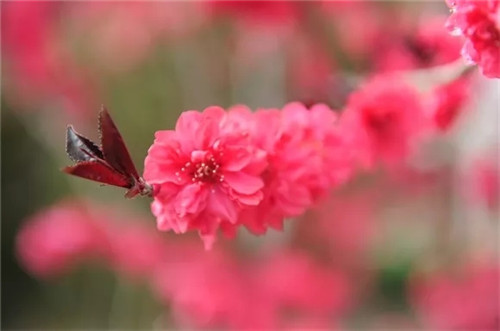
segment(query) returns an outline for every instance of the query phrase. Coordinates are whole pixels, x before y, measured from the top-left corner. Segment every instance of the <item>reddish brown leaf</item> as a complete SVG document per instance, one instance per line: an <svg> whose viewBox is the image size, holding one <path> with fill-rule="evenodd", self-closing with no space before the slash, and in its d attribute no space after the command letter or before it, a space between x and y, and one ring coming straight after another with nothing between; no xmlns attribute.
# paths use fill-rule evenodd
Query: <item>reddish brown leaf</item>
<svg viewBox="0 0 500 331"><path fill-rule="evenodd" d="M128 178L128 177L118 172L117 172L107 165L99 161L85 161L77 164L73 166L69 166L62 169L64 172L69 174L87 179L105 184L127 188L131 188L133 184Z"/></svg>
<svg viewBox="0 0 500 331"><path fill-rule="evenodd" d="M68 126L67 130L66 141L66 151L69 157L75 162L88 161L99 159L103 159L103 155L101 150L97 145L87 138L81 135L74 130L72 126Z"/></svg>
<svg viewBox="0 0 500 331"><path fill-rule="evenodd" d="M131 158L128 150L126 147L122 137L110 116L107 110L103 107L99 115L99 128L101 135L101 142L104 158L109 165L121 173L139 180L139 176Z"/></svg>

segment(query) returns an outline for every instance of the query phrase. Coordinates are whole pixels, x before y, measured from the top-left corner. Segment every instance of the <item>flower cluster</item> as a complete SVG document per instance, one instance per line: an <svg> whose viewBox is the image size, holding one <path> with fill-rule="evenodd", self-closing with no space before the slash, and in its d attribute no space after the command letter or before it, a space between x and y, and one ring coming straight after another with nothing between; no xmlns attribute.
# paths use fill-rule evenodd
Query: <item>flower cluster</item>
<svg viewBox="0 0 500 331"><path fill-rule="evenodd" d="M264 233L268 226L281 229L284 218L300 215L330 189L346 180L351 172L350 158L336 125L336 114L325 105L316 105L309 110L300 103L290 103L282 109L261 109L254 113L244 106L233 107L227 112L218 107L210 107L201 112L192 111L184 112L179 119L174 131L159 131L145 161L144 179L156 187L155 200L152 205L152 211L157 216L159 229L183 233L191 229L198 230L207 248L211 247L218 227L227 235L233 235L238 225L243 225L255 233Z"/></svg>
<svg viewBox="0 0 500 331"><path fill-rule="evenodd" d="M297 102L286 104L283 108L258 109L254 112L242 105L232 107L226 111L219 107L209 107L202 112L188 111L181 115L174 130L159 131L145 161L144 179L156 188L151 212L157 217L159 230L172 230L176 233L184 233L190 230L198 230L208 250L213 245L218 228L228 237L234 236L238 227L243 226L255 234L264 234L269 227L282 231L284 219L300 216L329 192L351 179L358 168L369 170L378 165L394 170L415 154L416 148L425 137L448 130L456 119L467 97L469 81L464 79L437 86L428 93L421 92L407 82L404 76L394 73L377 75L366 82L350 95L344 110L334 111L324 104L316 104L309 107Z"/></svg>
<svg viewBox="0 0 500 331"><path fill-rule="evenodd" d="M500 1L496 0L447 0L452 11L452 13L447 23L452 32L464 36L466 40L462 50L463 56L471 62L478 64L485 76L492 78L500 78Z"/></svg>

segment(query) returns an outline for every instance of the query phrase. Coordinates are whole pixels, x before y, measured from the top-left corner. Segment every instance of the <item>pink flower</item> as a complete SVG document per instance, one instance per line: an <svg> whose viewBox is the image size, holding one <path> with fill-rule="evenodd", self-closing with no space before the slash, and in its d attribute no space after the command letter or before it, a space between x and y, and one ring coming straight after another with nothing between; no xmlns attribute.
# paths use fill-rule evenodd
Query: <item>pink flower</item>
<svg viewBox="0 0 500 331"><path fill-rule="evenodd" d="M326 268L310 259L307 255L295 252L283 251L238 264L236 257L215 249L209 252L201 252L195 247L184 244L176 246L177 257L170 258L153 280L154 291L165 305L171 308L171 313L176 325L185 328L225 328L235 330L289 329L318 327L331 329L331 322L338 321L351 306L351 283L342 273ZM291 311L293 315L287 313Z"/></svg>
<svg viewBox="0 0 500 331"><path fill-rule="evenodd" d="M418 92L396 76L380 76L365 83L359 90L354 92L349 98L346 109L342 115L340 127L344 136L350 140L358 155L357 157L361 165L369 167L380 161L388 165L394 165L404 160L412 151L417 139L426 127L426 123Z"/></svg>
<svg viewBox="0 0 500 331"><path fill-rule="evenodd" d="M206 248L210 248L215 238L216 230L220 227L237 224L239 213L246 207L258 205L262 201L264 183L260 175L266 166L265 153L253 146L250 142L249 132L239 130L237 126L231 122L224 110L218 107L209 107L202 112L188 111L181 115L174 130L156 132L154 143L149 150L145 162L144 178L150 183L157 186L158 192L152 205L153 214L158 217L158 228L162 230L172 230L177 233L184 233L191 229L196 229L204 241Z"/></svg>
<svg viewBox="0 0 500 331"><path fill-rule="evenodd" d="M2 53L5 57L5 69L10 82L5 86L10 101L27 109L38 109L43 108L40 103L58 104L64 104L62 108L74 114L80 115L89 115L89 110L97 107L91 107L94 93L89 77L77 65L67 51L61 37L58 33L58 15L64 7L60 3L50 2L11 2L2 4Z"/></svg>
<svg viewBox="0 0 500 331"><path fill-rule="evenodd" d="M156 139L146 160L145 180L159 189L152 206L153 213L158 217L158 225L160 229L183 233L191 229L197 229L204 240L207 248L212 244L216 230L220 227L226 235L233 236L237 226L243 225L256 234L264 233L269 226L281 230L284 217L299 216L332 189L346 181L352 173L352 151L347 148L337 126L336 114L325 105L315 105L309 110L301 103L290 103L282 109L262 109L253 114L246 106L235 106L226 113L220 108L212 107L201 113L192 111L184 113L179 120L175 131L161 131L156 134Z"/></svg>
<svg viewBox="0 0 500 331"><path fill-rule="evenodd" d="M197 247L187 244L177 244L174 248L177 253L168 260L156 274L152 280L152 284L154 292L165 306L171 307L171 314L176 326L190 329L227 327L230 329L234 329L241 325L243 320L252 313L246 308L252 307L249 303L249 291L245 276L230 255L225 254L215 249L208 252L201 252Z"/></svg>
<svg viewBox="0 0 500 331"><path fill-rule="evenodd" d="M302 241L312 245L317 245L327 251L325 252L336 265L357 266L365 263L374 245L376 236L375 215L377 211L375 207L380 199L376 196L376 192L358 189L358 193L354 195L335 195L323 202L304 217L299 220L295 228Z"/></svg>
<svg viewBox="0 0 500 331"><path fill-rule="evenodd" d="M437 129L444 132L448 130L456 121L461 114L470 94L470 81L466 79L459 79L450 83L439 86L432 91L429 101L429 112Z"/></svg>
<svg viewBox="0 0 500 331"><path fill-rule="evenodd" d="M254 138L256 145L268 154L268 166L263 175L265 184L263 201L257 206L244 211L241 216L241 223L248 227L253 233L264 233L268 226L278 229L282 229L283 218L297 216L301 214L332 189L346 181L349 177L352 171L350 154L336 128L337 120L336 114L325 105L315 105L309 110L301 103L291 103L284 106L282 111L275 109L261 109L255 113Z"/></svg>
<svg viewBox="0 0 500 331"><path fill-rule="evenodd" d="M445 23L446 19L440 16L434 17L425 17L420 21L418 25L412 24L408 24L409 16L401 25L396 28L390 25L391 32L387 31L387 26L382 33L383 41L374 57L377 67L382 70L405 70L423 68L427 68L446 64L454 61L460 58L460 53L461 41L449 35L443 27Z"/></svg>
<svg viewBox="0 0 500 331"><path fill-rule="evenodd" d="M41 277L56 276L81 263L91 260L95 260L110 267L118 274L134 280L139 278L146 279L153 276L160 265L171 256L162 238L153 227L148 227L142 220L111 213L106 209L100 206L82 201L69 201L56 204L30 218L23 226L18 234L16 246L20 261L27 270L37 276Z"/></svg>
<svg viewBox="0 0 500 331"><path fill-rule="evenodd" d="M314 328L331 329L333 323L341 318L346 311L351 307L352 303L351 299L352 289L350 281L341 273L318 264L306 254L293 251L280 251L269 255L259 262L255 271L255 298L259 304L254 307L255 314L260 318L258 329L292 329L301 328L310 329ZM293 312L291 315L286 312Z"/></svg>
<svg viewBox="0 0 500 331"><path fill-rule="evenodd" d="M382 26L381 21L384 22L383 16L386 12L376 3L365 1L334 1L326 0L319 2L313 2L318 5L317 9L325 16L324 20L328 20L328 25L333 28L341 50L347 58L341 60L355 61L364 60L368 57L372 57L374 52L380 44L380 37L385 34L386 36L386 31L382 31ZM349 31L349 33L338 33L342 31Z"/></svg>
<svg viewBox="0 0 500 331"><path fill-rule="evenodd" d="M109 251L108 243L106 234L88 213L82 204L75 202L65 202L38 213L32 217L23 225L16 238L16 247L18 256L21 263L30 273L40 277L46 277L59 275L82 260L93 259L106 256Z"/></svg>
<svg viewBox="0 0 500 331"><path fill-rule="evenodd" d="M411 297L414 305L427 325L433 329L476 330L499 330L500 322L498 318L500 310L499 301L499 281L500 274L498 266L473 265L446 273L439 273L415 279L411 288Z"/></svg>
<svg viewBox="0 0 500 331"><path fill-rule="evenodd" d="M330 56L322 46L307 39L296 36L294 39L294 46L291 52L287 70L290 76L290 89L294 99L300 100L307 105L313 105L319 102L328 102L332 100L333 93L336 89L334 75L335 60Z"/></svg>
<svg viewBox="0 0 500 331"><path fill-rule="evenodd" d="M462 54L466 59L479 65L483 74L487 77L494 78L500 78L500 2L497 0L447 0L452 11L447 24L453 33L458 33L464 36L466 40L462 50Z"/></svg>

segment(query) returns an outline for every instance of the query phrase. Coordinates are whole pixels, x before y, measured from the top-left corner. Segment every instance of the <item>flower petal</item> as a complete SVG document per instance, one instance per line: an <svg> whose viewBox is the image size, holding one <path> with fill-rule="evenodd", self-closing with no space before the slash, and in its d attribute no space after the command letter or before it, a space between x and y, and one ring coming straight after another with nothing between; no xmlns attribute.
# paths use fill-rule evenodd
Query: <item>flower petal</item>
<svg viewBox="0 0 500 331"><path fill-rule="evenodd" d="M240 171L249 164L252 160L253 156L251 152L249 151L247 147L239 147L235 148L225 149L225 153L222 160L224 169L228 171Z"/></svg>
<svg viewBox="0 0 500 331"><path fill-rule="evenodd" d="M202 114L200 123L198 128L195 134L195 147L198 149L207 149L211 147L219 136L219 126L222 120L225 115L225 111L221 108L216 106L212 106L205 109Z"/></svg>
<svg viewBox="0 0 500 331"><path fill-rule="evenodd" d="M224 172L224 181L235 191L242 194L249 195L255 193L263 188L264 184L263 180L259 177L247 174L243 172Z"/></svg>
<svg viewBox="0 0 500 331"><path fill-rule="evenodd" d="M201 113L194 111L186 111L181 114L176 124L175 130L177 138L179 142L182 149L183 153L188 154L195 148L196 144L196 138L202 117Z"/></svg>
<svg viewBox="0 0 500 331"><path fill-rule="evenodd" d="M201 212L205 207L207 203L207 196L208 192L204 185L199 183L195 183L185 186L179 193L175 199L175 211L180 218L184 217L188 214L197 214Z"/></svg>
<svg viewBox="0 0 500 331"><path fill-rule="evenodd" d="M215 188L211 193L210 191L208 206L209 211L216 216L228 221L233 224L236 223L237 219L238 210L235 202L231 200L227 194L221 192L219 188Z"/></svg>

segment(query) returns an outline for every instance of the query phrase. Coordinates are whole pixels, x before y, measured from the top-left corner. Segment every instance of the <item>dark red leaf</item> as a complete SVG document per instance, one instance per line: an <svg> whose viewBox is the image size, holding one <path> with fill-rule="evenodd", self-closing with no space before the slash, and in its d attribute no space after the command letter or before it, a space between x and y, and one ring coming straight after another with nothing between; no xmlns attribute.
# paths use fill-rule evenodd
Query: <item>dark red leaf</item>
<svg viewBox="0 0 500 331"><path fill-rule="evenodd" d="M94 160L99 159L103 159L103 154L99 147L94 143L90 140L81 135L74 130L72 126L68 126L67 130L66 141L66 151L68 155L73 161L77 162Z"/></svg>
<svg viewBox="0 0 500 331"><path fill-rule="evenodd" d="M99 128L101 135L101 142L104 158L111 167L123 174L138 180L139 176L121 135L116 127L107 110L103 107L99 115Z"/></svg>
<svg viewBox="0 0 500 331"><path fill-rule="evenodd" d="M77 164L73 166L70 166L63 168L63 171L69 174L87 179L105 184L127 188L131 188L133 184L130 179L126 176L114 170L109 166L99 161L85 161Z"/></svg>

